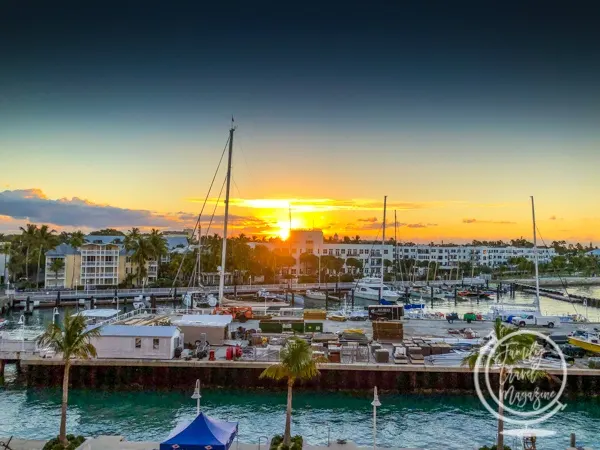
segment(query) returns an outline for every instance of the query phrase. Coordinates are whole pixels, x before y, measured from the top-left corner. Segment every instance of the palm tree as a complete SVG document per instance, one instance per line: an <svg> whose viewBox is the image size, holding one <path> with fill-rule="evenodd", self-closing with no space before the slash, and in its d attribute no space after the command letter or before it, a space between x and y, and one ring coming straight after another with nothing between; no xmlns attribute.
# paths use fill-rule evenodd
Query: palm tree
<svg viewBox="0 0 600 450"><path fill-rule="evenodd" d="M312 357L312 350L306 341L297 338L293 338L288 341L286 346L281 350L279 363L270 366L261 373L260 378L269 378L275 380L287 380L287 389L288 387L285 430L283 444L289 446L291 438L292 391L295 380L309 380L319 375L316 363Z"/></svg>
<svg viewBox="0 0 600 450"><path fill-rule="evenodd" d="M147 276L147 269L146 264L153 255L153 249L148 238L140 234L130 245L129 250L132 252L131 257L132 262L137 265L137 276L138 286L142 284L142 280Z"/></svg>
<svg viewBox="0 0 600 450"><path fill-rule="evenodd" d="M162 235L160 231L156 229L152 229L150 234L148 238L150 247L151 247L153 256L156 260L157 264L157 279L159 278L159 274L160 262L162 257L167 255L168 253L167 243L165 239Z"/></svg>
<svg viewBox="0 0 600 450"><path fill-rule="evenodd" d="M78 231L71 233L70 237L68 241L69 245L76 249L82 246L85 242L85 236L81 231Z"/></svg>
<svg viewBox="0 0 600 450"><path fill-rule="evenodd" d="M21 240L23 244L26 248L25 265L25 274L27 281L29 281L28 272L29 259L29 255L30 247L35 244L37 235L37 225L33 224L27 224L25 228L19 227L22 232Z"/></svg>
<svg viewBox="0 0 600 450"><path fill-rule="evenodd" d="M91 338L96 337L100 335L100 328L94 328L88 329L84 317L80 315L72 315L67 312L62 325L63 330L57 323L50 323L44 333L39 339L39 345L43 347L50 347L58 354L62 354L64 365L63 387L60 430L59 434L59 438L63 445L67 446L66 427L66 418L68 399L69 379L69 375L72 359L87 359L91 357L96 357L96 349L91 343Z"/></svg>
<svg viewBox="0 0 600 450"><path fill-rule="evenodd" d="M520 330L514 327L504 325L499 317L497 318L494 327L494 335L497 342L503 340L502 344L493 346L493 352L482 357L480 363L480 367L485 367L489 359L491 365L496 365L500 367L499 379L498 408L497 449L504 449L504 437L503 433L504 429L504 386L510 375L510 370L523 360L528 358L531 354L532 349L538 345L536 342L536 336L532 334L517 334ZM480 349L476 349L462 360L462 365L468 365L472 371L476 367ZM541 370L523 369L527 371L527 379L533 382L538 379L549 376L546 372Z"/></svg>
<svg viewBox="0 0 600 450"><path fill-rule="evenodd" d="M48 269L55 275L55 287L57 286L58 274L58 272L62 271L65 267L65 263L63 259L61 258L56 258L54 259L53 259Z"/></svg>
<svg viewBox="0 0 600 450"><path fill-rule="evenodd" d="M39 281L39 274L40 266L42 255L45 255L45 251L49 249L54 248L59 243L59 239L55 234L57 230L49 230L48 225L43 225L37 230L36 237L36 246L39 247L38 260L36 275L36 288L38 287Z"/></svg>
<svg viewBox="0 0 600 450"><path fill-rule="evenodd" d="M139 228L133 227L126 235L124 239L124 245L126 249L131 250L131 246L135 244L133 244L141 235Z"/></svg>

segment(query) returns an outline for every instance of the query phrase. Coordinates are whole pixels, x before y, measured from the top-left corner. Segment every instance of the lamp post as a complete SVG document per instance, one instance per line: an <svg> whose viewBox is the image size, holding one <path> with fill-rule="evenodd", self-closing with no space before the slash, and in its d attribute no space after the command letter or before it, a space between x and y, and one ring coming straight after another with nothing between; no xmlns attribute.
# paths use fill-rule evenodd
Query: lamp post
<svg viewBox="0 0 600 450"><path fill-rule="evenodd" d="M376 435L377 437L376 429L377 411L377 407L381 406L381 404L378 397L377 391L377 387L374 387L374 398L372 403L371 404L373 407L373 450L376 450Z"/></svg>
<svg viewBox="0 0 600 450"><path fill-rule="evenodd" d="M58 325L59 312L58 307L55 307L53 310L53 321L55 325Z"/></svg>
<svg viewBox="0 0 600 450"><path fill-rule="evenodd" d="M25 338L25 316L21 314L18 324L21 325L22 337L22 351L24 354L25 348L24 344Z"/></svg>
<svg viewBox="0 0 600 450"><path fill-rule="evenodd" d="M200 412L200 406L201 392L200 381L201 380L197 379L193 395L192 394L191 398L196 400L197 402L197 416L199 416Z"/></svg>

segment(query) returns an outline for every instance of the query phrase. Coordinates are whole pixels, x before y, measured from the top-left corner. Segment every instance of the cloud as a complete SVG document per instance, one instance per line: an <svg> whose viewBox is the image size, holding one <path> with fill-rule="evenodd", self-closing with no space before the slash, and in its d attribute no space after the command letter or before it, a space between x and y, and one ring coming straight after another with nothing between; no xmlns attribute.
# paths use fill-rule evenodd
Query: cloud
<svg viewBox="0 0 600 450"><path fill-rule="evenodd" d="M552 221L557 220L557 217L555 215L552 216L548 219Z"/></svg>
<svg viewBox="0 0 600 450"><path fill-rule="evenodd" d="M494 224L511 225L516 224L516 222L508 221L499 221L487 220L483 220L472 218L466 218L462 220L462 223L467 224Z"/></svg>
<svg viewBox="0 0 600 450"><path fill-rule="evenodd" d="M164 227L185 225L197 217L187 213L164 214L146 210L137 210L97 204L85 199L74 197L70 199L64 198L56 200L49 199L40 189L25 189L0 192L0 215L7 216L14 219L27 220L33 222L47 223L59 226L68 226L96 228L137 226L142 227Z"/></svg>
<svg viewBox="0 0 600 450"><path fill-rule="evenodd" d="M375 217L369 217L367 218L361 218L357 220L360 222L365 222L374 223L378 221L379 220Z"/></svg>
<svg viewBox="0 0 600 450"><path fill-rule="evenodd" d="M357 223L349 223L345 226L345 230L366 231L377 230L381 230L382 226L383 225L379 222ZM424 224L419 222L420 223L397 223L398 228L403 227L415 229L434 227L438 225L433 223L428 223ZM387 229L393 229L395 225L393 221L387 222ZM365 221L359 219L359 222L365 222Z"/></svg>

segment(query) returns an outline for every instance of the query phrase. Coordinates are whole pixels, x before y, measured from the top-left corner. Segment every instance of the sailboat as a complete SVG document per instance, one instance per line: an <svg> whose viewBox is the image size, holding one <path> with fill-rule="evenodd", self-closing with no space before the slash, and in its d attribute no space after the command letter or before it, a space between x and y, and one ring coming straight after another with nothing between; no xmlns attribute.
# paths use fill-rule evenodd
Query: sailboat
<svg viewBox="0 0 600 450"><path fill-rule="evenodd" d="M503 304L496 306L492 306L490 309L490 314L493 318L500 317L504 321L508 321L513 316L524 314L531 314L532 310L536 314L541 315L540 302L539 272L538 265L537 233L534 197L531 196L532 217L533 227L533 244L536 290L536 295L534 304L514 304L509 306Z"/></svg>
<svg viewBox="0 0 600 450"><path fill-rule="evenodd" d="M384 248L385 244L386 216L387 196L384 197L383 220L383 228L380 254L381 258L381 278L369 277L362 278L357 284L355 291L355 297L372 301L390 303L395 302L401 297L400 293L393 290L384 284Z"/></svg>

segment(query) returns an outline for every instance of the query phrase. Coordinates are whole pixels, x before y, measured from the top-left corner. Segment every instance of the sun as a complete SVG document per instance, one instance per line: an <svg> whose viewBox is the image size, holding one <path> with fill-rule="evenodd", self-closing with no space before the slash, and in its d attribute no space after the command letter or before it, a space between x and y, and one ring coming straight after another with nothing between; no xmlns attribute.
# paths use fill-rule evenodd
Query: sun
<svg viewBox="0 0 600 450"><path fill-rule="evenodd" d="M277 227L279 227L279 231L277 232L277 236L283 240L288 240L290 233L290 224L289 220L282 220L277 222ZM304 227L303 222L301 219L292 218L291 229L299 229Z"/></svg>

